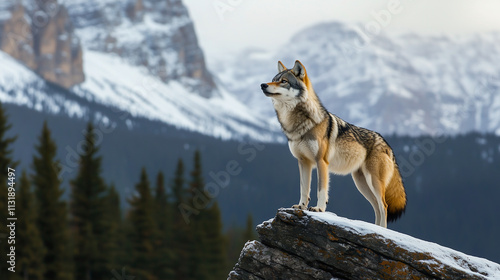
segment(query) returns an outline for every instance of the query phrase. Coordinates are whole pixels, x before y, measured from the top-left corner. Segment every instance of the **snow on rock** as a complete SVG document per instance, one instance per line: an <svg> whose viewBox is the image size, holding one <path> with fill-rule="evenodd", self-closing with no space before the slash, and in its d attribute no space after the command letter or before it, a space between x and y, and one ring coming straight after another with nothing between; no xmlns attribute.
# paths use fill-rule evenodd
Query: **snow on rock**
<svg viewBox="0 0 500 280"><path fill-rule="evenodd" d="M346 219L331 213L320 213L291 209L279 209L275 218L265 222L256 228L262 242L254 241L248 242L242 251L239 260L227 279L492 279L500 279L500 265L485 259L470 256L454 250L365 222Z"/></svg>

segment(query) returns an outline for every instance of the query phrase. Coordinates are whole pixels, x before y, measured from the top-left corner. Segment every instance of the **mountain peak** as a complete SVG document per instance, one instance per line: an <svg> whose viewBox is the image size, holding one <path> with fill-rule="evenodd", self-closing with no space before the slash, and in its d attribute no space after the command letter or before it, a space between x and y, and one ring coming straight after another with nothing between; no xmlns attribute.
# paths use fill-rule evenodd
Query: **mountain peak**
<svg viewBox="0 0 500 280"><path fill-rule="evenodd" d="M331 213L318 213L293 209L279 209L275 218L265 222L256 228L262 242L254 241L247 242L234 269L229 275L230 279L376 279L500 279L500 265L485 259L470 256L448 248L368 223L339 217Z"/></svg>
<svg viewBox="0 0 500 280"><path fill-rule="evenodd" d="M76 32L80 37L85 48L95 51L114 54L122 58L132 65L143 67L151 74L158 77L165 83L176 80L181 83L187 88L203 97L208 98L220 95L212 76L206 67L204 55L198 43L193 23L186 8L180 0L161 1L155 0L117 0L97 1L63 0L76 27Z"/></svg>
<svg viewBox="0 0 500 280"><path fill-rule="evenodd" d="M203 54L198 44L192 21L185 6L179 0L54 0L42 1L30 0L20 1L16 0L0 3L0 59L6 66L0 74L0 101L47 113L108 122L113 126L124 125L130 130L141 127L151 131L174 134L180 129L224 139L257 140L268 142L281 141L282 137L277 128L256 114L240 100L233 97L223 88L218 88L206 67ZM33 14L45 16L47 20L40 24ZM22 34L19 38L11 34Z"/></svg>

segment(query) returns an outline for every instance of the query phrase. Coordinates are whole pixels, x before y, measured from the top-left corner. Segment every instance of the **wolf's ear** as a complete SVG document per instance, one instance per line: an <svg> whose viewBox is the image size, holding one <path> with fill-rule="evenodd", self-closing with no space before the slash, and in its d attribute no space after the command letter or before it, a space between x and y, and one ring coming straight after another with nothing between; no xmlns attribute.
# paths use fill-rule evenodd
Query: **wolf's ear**
<svg viewBox="0 0 500 280"><path fill-rule="evenodd" d="M287 69L281 61L278 61L278 69L279 73L280 73L285 70L287 70Z"/></svg>
<svg viewBox="0 0 500 280"><path fill-rule="evenodd" d="M298 60L296 60L293 68L292 69L293 74L301 79L303 79L306 75L306 70L302 63Z"/></svg>

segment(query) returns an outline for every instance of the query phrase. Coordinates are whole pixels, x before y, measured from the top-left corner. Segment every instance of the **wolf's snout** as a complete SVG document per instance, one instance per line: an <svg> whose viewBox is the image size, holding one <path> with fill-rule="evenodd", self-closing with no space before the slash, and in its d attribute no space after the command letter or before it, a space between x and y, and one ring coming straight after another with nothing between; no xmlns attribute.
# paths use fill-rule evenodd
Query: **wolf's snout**
<svg viewBox="0 0 500 280"><path fill-rule="evenodd" d="M263 90L269 87L268 86L266 83L262 83L261 85L261 89Z"/></svg>

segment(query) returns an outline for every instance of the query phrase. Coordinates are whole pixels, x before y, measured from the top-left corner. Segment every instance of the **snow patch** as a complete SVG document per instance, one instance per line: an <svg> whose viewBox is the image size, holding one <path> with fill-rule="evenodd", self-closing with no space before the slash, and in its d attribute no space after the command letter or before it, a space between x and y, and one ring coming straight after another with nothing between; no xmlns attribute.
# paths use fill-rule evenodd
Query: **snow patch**
<svg viewBox="0 0 500 280"><path fill-rule="evenodd" d="M469 265L472 265L480 273L473 273L480 277L487 275L489 280L500 279L500 265L483 258L476 257L472 257L458 251L442 246L438 244L421 240L408 235L404 234L369 223L336 216L335 214L327 212L323 213L304 211L309 217L333 225L342 227L346 230L354 233L358 235L377 235L391 240L395 242L397 246L405 249L411 252L420 253L429 253L444 264L459 270L465 271L461 262L457 260L466 259ZM429 260L414 260L425 263ZM469 270L467 273L471 273Z"/></svg>

